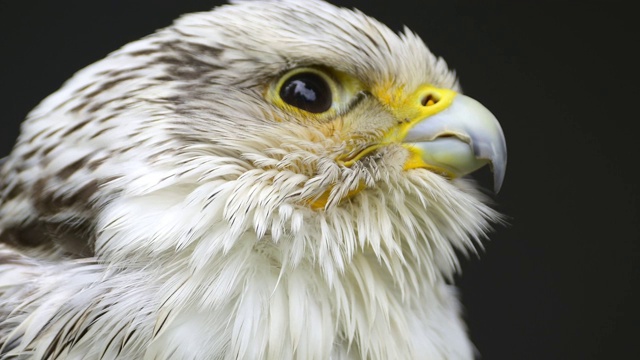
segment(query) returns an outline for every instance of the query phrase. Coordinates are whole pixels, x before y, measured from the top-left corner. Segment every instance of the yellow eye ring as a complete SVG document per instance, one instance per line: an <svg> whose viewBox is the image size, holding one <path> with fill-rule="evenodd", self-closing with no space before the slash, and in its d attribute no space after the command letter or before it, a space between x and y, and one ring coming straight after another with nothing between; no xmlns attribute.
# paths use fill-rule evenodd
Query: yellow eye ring
<svg viewBox="0 0 640 360"><path fill-rule="evenodd" d="M339 98L340 90L335 78L329 73L316 68L306 67L291 70L280 78L270 90L270 97L275 104L290 111L294 110L317 115L331 113L335 112L335 105Z"/></svg>
<svg viewBox="0 0 640 360"><path fill-rule="evenodd" d="M278 95L285 103L311 113L324 113L332 107L333 101L331 87L324 77L314 72L300 72L286 78L280 87Z"/></svg>
<svg viewBox="0 0 640 360"><path fill-rule="evenodd" d="M293 114L299 119L310 119L323 121L328 121L347 110L358 92L363 91L364 87L362 83L347 73L334 69L322 67L313 67L309 66L292 69L282 75L266 89L265 98L281 109Z"/></svg>

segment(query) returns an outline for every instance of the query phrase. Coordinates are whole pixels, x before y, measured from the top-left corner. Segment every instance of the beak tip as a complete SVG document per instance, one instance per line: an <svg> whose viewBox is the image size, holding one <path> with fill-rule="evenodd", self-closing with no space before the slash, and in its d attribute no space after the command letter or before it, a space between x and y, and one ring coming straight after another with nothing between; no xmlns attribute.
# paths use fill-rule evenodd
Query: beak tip
<svg viewBox="0 0 640 360"><path fill-rule="evenodd" d="M496 174L494 174L494 193L497 194L498 194L501 189L503 181L503 178Z"/></svg>
<svg viewBox="0 0 640 360"><path fill-rule="evenodd" d="M498 194L502 187L505 175L506 169L506 160L497 164L492 162L490 166L491 166L491 170L493 174L494 192L496 194Z"/></svg>

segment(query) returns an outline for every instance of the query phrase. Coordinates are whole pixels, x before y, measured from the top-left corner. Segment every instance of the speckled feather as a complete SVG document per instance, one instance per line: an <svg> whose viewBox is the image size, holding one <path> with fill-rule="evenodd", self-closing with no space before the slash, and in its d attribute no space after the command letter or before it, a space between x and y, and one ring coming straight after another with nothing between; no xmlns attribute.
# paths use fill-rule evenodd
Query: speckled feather
<svg viewBox="0 0 640 360"><path fill-rule="evenodd" d="M472 251L499 216L482 202L486 201L467 180L450 181L426 170L403 171L402 164L408 155L403 147L388 146L348 168L334 161L347 147L342 127L329 129L281 109L265 99L265 89L287 70L301 66L319 65L347 73L367 85L392 83L411 90L424 82L457 90L456 76L409 30L399 35L361 13L314 0L237 1L210 11L182 16L174 25L126 46L81 71L28 115L17 144L0 171L0 359L418 359L470 359L474 354L462 321L454 287L447 284L458 267L456 251ZM390 117L383 106L368 96L341 117ZM325 209L312 210L307 203L330 189L331 195ZM345 195L364 182L366 188L356 196L341 202ZM350 137L356 146L380 129Z"/></svg>

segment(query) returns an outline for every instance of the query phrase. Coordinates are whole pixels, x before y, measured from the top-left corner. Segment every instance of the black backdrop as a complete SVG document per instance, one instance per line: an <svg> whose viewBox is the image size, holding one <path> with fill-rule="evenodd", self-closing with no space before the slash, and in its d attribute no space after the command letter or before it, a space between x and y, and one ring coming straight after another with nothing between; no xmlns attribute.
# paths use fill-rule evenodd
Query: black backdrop
<svg viewBox="0 0 640 360"><path fill-rule="evenodd" d="M465 92L485 104L501 120L508 142L509 164L503 189L497 196L498 208L511 217L510 226L497 229L481 255L464 262L460 284L471 336L485 359L611 359L639 353L638 279L639 238L637 168L637 112L630 109L638 103L637 75L632 69L638 57L626 50L637 46L632 11L615 2L517 1L482 2L397 0L392 2L358 0L335 3L358 8L398 30L405 24L422 36L435 54L443 56L459 74ZM76 71L126 43L169 24L174 17L185 12L208 10L221 1L208 0L156 1L0 1L0 155L7 155L18 133L19 123L28 111Z"/></svg>

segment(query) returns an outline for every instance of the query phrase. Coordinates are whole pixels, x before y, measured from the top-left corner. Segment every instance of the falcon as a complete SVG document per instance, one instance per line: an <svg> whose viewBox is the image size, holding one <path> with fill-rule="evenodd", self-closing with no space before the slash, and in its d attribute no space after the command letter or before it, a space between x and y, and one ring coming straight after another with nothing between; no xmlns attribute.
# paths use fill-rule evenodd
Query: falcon
<svg viewBox="0 0 640 360"><path fill-rule="evenodd" d="M257 0L233 2L210 11L183 16L170 26L127 45L77 73L28 115L12 153L3 160L0 177L0 359L471 359L476 355L466 331L452 278L459 267L458 255L474 251L501 217L468 174L488 164L493 169L495 188L500 189L506 166L506 145L500 125L486 107L462 94L455 74L409 29L398 34L359 11L340 8L318 0Z"/></svg>

